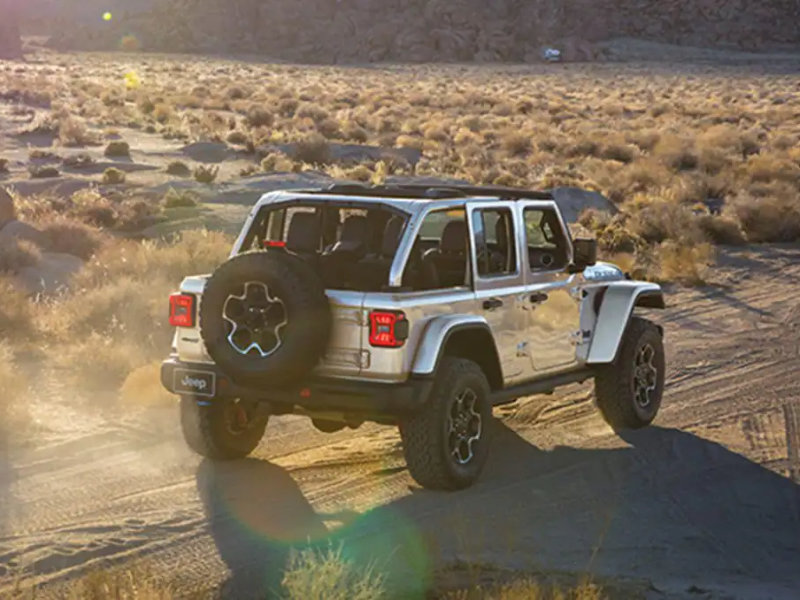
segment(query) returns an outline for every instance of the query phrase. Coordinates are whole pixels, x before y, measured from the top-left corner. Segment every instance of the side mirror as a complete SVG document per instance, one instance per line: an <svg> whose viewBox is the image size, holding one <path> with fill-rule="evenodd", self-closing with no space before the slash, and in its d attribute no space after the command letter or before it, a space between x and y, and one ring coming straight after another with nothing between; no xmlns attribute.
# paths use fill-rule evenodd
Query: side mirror
<svg viewBox="0 0 800 600"><path fill-rule="evenodd" d="M593 239L575 239L573 243L574 254L573 261L569 266L570 273L578 273L583 271L584 269L597 263L597 241Z"/></svg>

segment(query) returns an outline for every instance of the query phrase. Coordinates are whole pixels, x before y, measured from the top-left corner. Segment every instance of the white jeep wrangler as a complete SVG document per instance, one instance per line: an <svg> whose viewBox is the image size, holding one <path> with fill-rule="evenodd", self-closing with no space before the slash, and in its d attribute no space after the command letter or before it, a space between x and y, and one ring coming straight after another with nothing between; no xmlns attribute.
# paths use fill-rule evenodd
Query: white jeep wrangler
<svg viewBox="0 0 800 600"><path fill-rule="evenodd" d="M615 429L644 427L654 419L661 403L665 372L662 328L633 314L635 308L665 308L659 285L629 280L615 265L596 263L596 242L572 239L551 194L501 188L337 185L324 190L272 192L263 196L250 213L228 261L209 276L188 277L170 300L170 323L177 327L172 355L162 366L162 384L181 397L182 426L188 446L212 460L244 457L258 446L270 416L294 413L309 416L317 428L328 433L370 421L399 425L409 472L420 485L435 489L460 489L474 483L487 459L492 407L594 377L597 404L605 420Z"/></svg>

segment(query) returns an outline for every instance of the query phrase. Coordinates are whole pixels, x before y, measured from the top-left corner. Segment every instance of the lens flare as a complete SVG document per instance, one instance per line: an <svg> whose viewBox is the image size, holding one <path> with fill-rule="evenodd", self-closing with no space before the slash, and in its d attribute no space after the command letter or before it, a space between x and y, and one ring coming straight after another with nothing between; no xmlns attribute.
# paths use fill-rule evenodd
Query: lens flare
<svg viewBox="0 0 800 600"><path fill-rule="evenodd" d="M102 17L104 21L108 22L111 21L113 17L111 12L105 12Z"/></svg>

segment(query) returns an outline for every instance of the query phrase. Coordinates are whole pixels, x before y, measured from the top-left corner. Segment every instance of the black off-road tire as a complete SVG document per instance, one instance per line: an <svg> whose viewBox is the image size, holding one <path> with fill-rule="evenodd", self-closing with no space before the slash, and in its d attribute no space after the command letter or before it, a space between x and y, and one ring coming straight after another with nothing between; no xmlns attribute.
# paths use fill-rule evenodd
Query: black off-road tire
<svg viewBox="0 0 800 600"><path fill-rule="evenodd" d="M405 457L411 476L423 487L434 490L456 490L468 487L477 480L488 458L491 429L492 409L489 384L485 375L477 364L469 360L445 356L438 369L431 396L420 411L400 423L400 430ZM474 455L467 464L460 464L450 451L449 416L457 397L468 389L473 391L477 397L476 412L480 414L481 426L480 438L475 442Z"/></svg>
<svg viewBox="0 0 800 600"><path fill-rule="evenodd" d="M595 378L595 393L597 405L606 422L616 431L631 429L639 429L650 425L657 415L662 400L665 377L665 357L661 332L652 321L637 317L632 317L625 331L617 357L613 363L600 367ZM653 350L652 365L656 370L655 385L647 405L637 402L635 373L637 357L647 345Z"/></svg>
<svg viewBox="0 0 800 600"><path fill-rule="evenodd" d="M249 252L232 258L220 266L206 283L200 310L200 331L209 353L219 368L241 385L279 387L299 380L316 366L326 349L331 329L330 308L322 281L315 271L301 257L282 251ZM235 349L227 339L232 327L223 317L223 309L230 296L242 293L249 282L264 283L271 297L281 300L288 322L280 330L280 346L265 358L256 353L243 354Z"/></svg>
<svg viewBox="0 0 800 600"><path fill-rule="evenodd" d="M190 448L201 456L216 460L232 460L246 457L257 447L263 437L268 421L268 416L257 414L257 408L252 408L252 417L245 426L231 427L230 410L234 400L222 399L205 402L189 396L182 396L180 400L181 424L185 440Z"/></svg>

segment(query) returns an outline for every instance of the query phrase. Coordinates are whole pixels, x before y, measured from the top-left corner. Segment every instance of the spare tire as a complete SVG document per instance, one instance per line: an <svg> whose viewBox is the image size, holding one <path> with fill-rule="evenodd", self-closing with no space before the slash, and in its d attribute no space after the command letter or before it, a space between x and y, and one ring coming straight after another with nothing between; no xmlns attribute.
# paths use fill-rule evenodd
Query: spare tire
<svg viewBox="0 0 800 600"><path fill-rule="evenodd" d="M242 254L232 258L218 268L205 284L200 311L200 332L209 354L221 370L240 385L282 387L300 379L316 366L326 349L331 327L330 310L322 280L303 259L284 251L270 250Z"/></svg>

